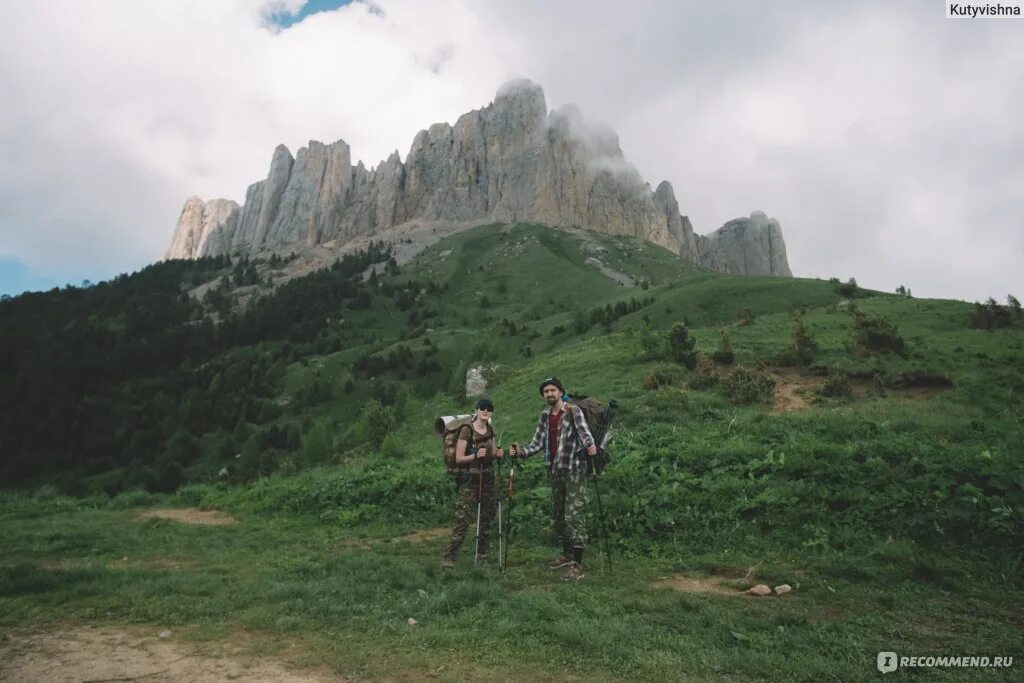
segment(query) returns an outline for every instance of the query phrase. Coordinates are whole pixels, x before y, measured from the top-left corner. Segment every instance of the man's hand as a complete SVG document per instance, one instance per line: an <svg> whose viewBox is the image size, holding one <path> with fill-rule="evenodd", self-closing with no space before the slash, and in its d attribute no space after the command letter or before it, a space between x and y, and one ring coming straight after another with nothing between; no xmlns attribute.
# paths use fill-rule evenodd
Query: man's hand
<svg viewBox="0 0 1024 683"><path fill-rule="evenodd" d="M596 455L597 453L597 449L596 445L591 445L587 448L587 452L588 456L592 457Z"/></svg>
<svg viewBox="0 0 1024 683"><path fill-rule="evenodd" d="M510 457L519 457L519 447L517 443L513 443L510 447Z"/></svg>
<svg viewBox="0 0 1024 683"><path fill-rule="evenodd" d="M497 458L501 458L504 457L504 449L500 447L497 448L497 449L493 451L493 457L497 459Z"/></svg>

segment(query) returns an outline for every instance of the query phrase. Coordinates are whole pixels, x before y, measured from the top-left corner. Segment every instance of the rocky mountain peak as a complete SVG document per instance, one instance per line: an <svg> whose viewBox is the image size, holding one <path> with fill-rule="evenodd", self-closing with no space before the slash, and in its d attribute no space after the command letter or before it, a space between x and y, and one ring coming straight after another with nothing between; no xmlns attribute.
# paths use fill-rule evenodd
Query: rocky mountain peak
<svg viewBox="0 0 1024 683"><path fill-rule="evenodd" d="M283 144L274 149L267 178L249 186L243 206L225 199L204 203L194 196L185 203L166 258L188 258L239 251L255 252L288 244L319 245L329 242L341 246L363 236L422 221L461 224L525 221L641 237L702 265L729 272L789 275L779 223L757 211L741 223L731 221L708 237L695 236L689 220L681 214L672 184L662 181L654 192L621 151L618 135L607 125L587 120L577 106L567 105L548 113L543 89L531 80L519 79L502 84L491 104L460 116L454 125L437 122L416 134L403 164L397 151L369 171L361 161L352 166L350 147L342 139L328 145L314 140L293 155Z"/></svg>

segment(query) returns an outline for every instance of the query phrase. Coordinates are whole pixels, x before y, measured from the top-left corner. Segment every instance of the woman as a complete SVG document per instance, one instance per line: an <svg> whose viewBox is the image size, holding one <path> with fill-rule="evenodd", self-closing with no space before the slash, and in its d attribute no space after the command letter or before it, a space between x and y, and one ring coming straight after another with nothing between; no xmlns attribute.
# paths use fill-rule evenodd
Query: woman
<svg viewBox="0 0 1024 683"><path fill-rule="evenodd" d="M473 422L462 427L456 442L455 462L458 469L456 476L457 496L452 534L443 554L442 567L451 568L455 566L459 551L471 523L476 523L477 530L474 540L476 564L481 566L485 561L490 539L489 530L496 511L495 482L493 460L504 456L504 450L494 446L494 434L489 422L495 409L489 397L477 400Z"/></svg>

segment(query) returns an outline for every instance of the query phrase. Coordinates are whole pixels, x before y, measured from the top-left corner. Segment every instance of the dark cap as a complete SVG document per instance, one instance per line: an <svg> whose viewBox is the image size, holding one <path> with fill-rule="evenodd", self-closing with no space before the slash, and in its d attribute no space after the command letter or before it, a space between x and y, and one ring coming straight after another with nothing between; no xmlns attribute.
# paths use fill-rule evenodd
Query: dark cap
<svg viewBox="0 0 1024 683"><path fill-rule="evenodd" d="M558 378L553 376L547 378L542 381L539 387L539 393L543 396L544 388L549 385L552 385L558 388L558 390L564 392L563 386Z"/></svg>
<svg viewBox="0 0 1024 683"><path fill-rule="evenodd" d="M490 398L486 397L482 397L476 402L475 409L485 409L494 412L494 405Z"/></svg>

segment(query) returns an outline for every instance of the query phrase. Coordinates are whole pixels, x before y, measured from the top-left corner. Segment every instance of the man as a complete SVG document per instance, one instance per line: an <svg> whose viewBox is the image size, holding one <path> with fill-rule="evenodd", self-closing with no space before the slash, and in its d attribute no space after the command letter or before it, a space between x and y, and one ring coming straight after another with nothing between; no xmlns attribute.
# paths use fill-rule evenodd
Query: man
<svg viewBox="0 0 1024 683"><path fill-rule="evenodd" d="M531 442L522 448L513 443L510 450L511 456L528 457L544 449L553 499L553 513L556 538L562 549L562 554L548 564L552 570L567 566L569 570L565 580L572 581L584 578L582 559L587 539L584 513L588 502L588 464L586 458L596 456L597 448L582 410L565 403L562 384L555 376L543 380L539 388L547 406L542 412Z"/></svg>
<svg viewBox="0 0 1024 683"><path fill-rule="evenodd" d="M472 523L479 517L479 543L476 549L476 562L481 565L485 563L490 543L490 527L495 514L496 504L493 459L504 457L504 449L495 447L494 436L490 423L494 410L493 402L487 397L477 400L473 421L461 428L457 438L455 453L455 462L458 469L456 476L456 503L451 537L443 553L442 568L449 569L455 566L460 548Z"/></svg>

